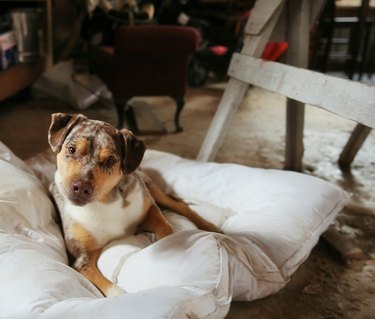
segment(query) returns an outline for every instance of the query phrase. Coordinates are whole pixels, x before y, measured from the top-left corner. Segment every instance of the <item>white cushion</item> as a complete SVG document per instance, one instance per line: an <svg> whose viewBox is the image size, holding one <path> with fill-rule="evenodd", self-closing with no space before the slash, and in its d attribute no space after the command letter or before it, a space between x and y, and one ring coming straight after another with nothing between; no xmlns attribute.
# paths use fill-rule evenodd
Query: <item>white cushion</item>
<svg viewBox="0 0 375 319"><path fill-rule="evenodd" d="M171 212L165 213L178 232L155 243L153 235L142 233L108 244L99 260L99 266L104 274L124 288L129 294L105 300L91 283L68 266L62 237L54 220L54 211L45 189L25 165L0 142L0 278L1 317L30 317L42 314L41 318L56 318L60 317L79 318L182 318L188 316L202 318L223 318L229 310L231 300L251 300L263 297L279 290L286 284L292 274L307 257L321 234L332 222L336 215L347 202L348 196L339 188L318 178L293 172L252 168L231 164L201 163L158 151L147 151L142 166L165 191L185 199L198 213L221 227L225 234L208 233L196 229L191 222ZM53 167L48 156L39 155L29 162L46 184L50 180Z"/></svg>

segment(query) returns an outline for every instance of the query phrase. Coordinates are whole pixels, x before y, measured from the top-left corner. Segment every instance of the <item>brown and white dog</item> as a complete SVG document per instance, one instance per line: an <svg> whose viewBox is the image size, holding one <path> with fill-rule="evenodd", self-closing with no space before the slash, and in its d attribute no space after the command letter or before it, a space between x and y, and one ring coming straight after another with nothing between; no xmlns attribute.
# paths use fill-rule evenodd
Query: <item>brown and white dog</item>
<svg viewBox="0 0 375 319"><path fill-rule="evenodd" d="M60 211L66 245L69 252L75 259L74 268L89 279L105 296L113 296L123 293L122 289L105 278L97 267L97 261L103 247L112 240L125 237L134 234L139 225L146 231L154 232L158 240L174 232L172 225L165 219L158 205L167 207L191 220L198 228L209 231L218 231L217 227L202 218L185 204L170 197L164 193L148 178L138 169L145 151L145 144L126 129L119 130L107 123L101 121L91 120L80 114L73 115L57 113L52 115L52 121L49 129L48 140L53 151L57 156L57 170L50 190Z"/></svg>

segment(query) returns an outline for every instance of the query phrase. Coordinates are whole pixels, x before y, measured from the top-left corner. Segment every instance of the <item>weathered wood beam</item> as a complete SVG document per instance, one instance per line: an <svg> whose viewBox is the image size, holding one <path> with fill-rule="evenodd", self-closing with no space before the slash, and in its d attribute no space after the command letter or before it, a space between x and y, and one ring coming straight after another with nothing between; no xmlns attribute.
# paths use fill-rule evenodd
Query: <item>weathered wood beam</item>
<svg viewBox="0 0 375 319"><path fill-rule="evenodd" d="M256 58L235 53L233 57L229 69L228 74L232 77L242 81L286 96L292 99L321 108L362 124L374 128L375 126L375 87L371 86L355 81L335 77L305 69L295 67L275 62L266 61Z"/></svg>
<svg viewBox="0 0 375 319"><path fill-rule="evenodd" d="M243 31L247 34L254 35L260 35L265 27L272 18L274 14L278 9L282 8L284 4L284 0L262 0L256 2L253 9L251 14L251 18L247 22L247 23Z"/></svg>

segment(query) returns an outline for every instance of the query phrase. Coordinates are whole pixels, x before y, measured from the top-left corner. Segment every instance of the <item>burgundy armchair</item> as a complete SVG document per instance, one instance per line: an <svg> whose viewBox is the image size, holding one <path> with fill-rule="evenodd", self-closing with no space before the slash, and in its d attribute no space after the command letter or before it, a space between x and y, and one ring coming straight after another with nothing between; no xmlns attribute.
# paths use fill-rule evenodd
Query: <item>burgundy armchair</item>
<svg viewBox="0 0 375 319"><path fill-rule="evenodd" d="M89 51L89 61L91 70L100 77L112 92L118 114L119 127L123 127L124 119L133 131L138 130L132 109L126 104L133 96L169 96L176 101L176 110L174 119L176 132L182 131L179 121L179 117L184 105L184 96L186 91L189 60L198 47L199 35L195 29L190 27L176 26L146 25L138 25L136 26L121 26L116 33L114 47L92 46Z"/></svg>

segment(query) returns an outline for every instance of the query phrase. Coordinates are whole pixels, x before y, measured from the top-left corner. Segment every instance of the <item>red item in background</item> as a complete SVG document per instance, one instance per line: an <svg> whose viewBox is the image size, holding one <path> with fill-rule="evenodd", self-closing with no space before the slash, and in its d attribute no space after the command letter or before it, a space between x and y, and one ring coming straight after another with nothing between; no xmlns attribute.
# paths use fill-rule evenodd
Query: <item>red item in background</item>
<svg viewBox="0 0 375 319"><path fill-rule="evenodd" d="M268 42L262 54L261 58L265 60L274 61L275 61L286 51L288 47L288 43L286 42Z"/></svg>

